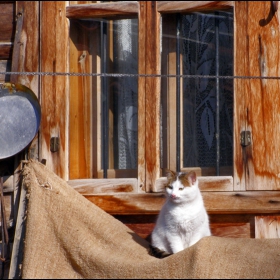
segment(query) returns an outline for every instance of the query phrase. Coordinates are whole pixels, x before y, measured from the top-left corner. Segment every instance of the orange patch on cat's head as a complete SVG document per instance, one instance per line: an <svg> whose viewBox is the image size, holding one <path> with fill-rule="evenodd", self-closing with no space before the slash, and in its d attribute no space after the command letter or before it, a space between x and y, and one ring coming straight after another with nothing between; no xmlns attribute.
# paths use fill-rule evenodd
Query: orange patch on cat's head
<svg viewBox="0 0 280 280"><path fill-rule="evenodd" d="M168 182L167 181L167 186L172 184L173 182L177 180L177 176L181 182L184 187L190 187L196 182L197 178L196 174L194 171L178 173L171 170L167 170L166 173L167 178Z"/></svg>
<svg viewBox="0 0 280 280"><path fill-rule="evenodd" d="M171 170L166 170L166 175L168 182L167 181L167 186L172 184L172 182L176 181L177 176L176 172L175 172Z"/></svg>
<svg viewBox="0 0 280 280"><path fill-rule="evenodd" d="M184 187L191 187L195 183L197 178L196 177L196 173L193 171L191 171L187 173L182 173L179 175L179 179Z"/></svg>

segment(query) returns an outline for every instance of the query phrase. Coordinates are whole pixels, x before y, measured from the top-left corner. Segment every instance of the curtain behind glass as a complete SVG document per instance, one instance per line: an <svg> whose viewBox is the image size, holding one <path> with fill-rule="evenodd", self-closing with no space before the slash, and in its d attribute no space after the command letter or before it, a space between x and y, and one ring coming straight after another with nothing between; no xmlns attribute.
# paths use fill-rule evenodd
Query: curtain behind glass
<svg viewBox="0 0 280 280"><path fill-rule="evenodd" d="M114 162L114 168L119 169L133 169L137 168L138 130L138 101L138 81L137 77L121 77L114 79L114 92L113 96L114 102ZM130 19L126 20L118 20L114 21L113 36L113 69L114 73L131 74L138 74L138 23L137 19Z"/></svg>
<svg viewBox="0 0 280 280"><path fill-rule="evenodd" d="M206 14L198 13L182 16L181 26L183 61L183 74L194 75L216 75L216 63L218 62L219 66L219 75L226 76L233 76L233 16L232 12L220 12L215 14ZM208 78L192 78L183 80L183 135L183 145L184 149L183 158L183 165L186 167L192 167L197 166L204 167L215 166L217 153L216 142L216 123L215 123L217 111L216 106L216 80ZM232 166L233 132L233 79L220 79L219 84L220 120L219 124L220 142L220 166ZM219 50L218 61L216 55L216 41L215 24L218 24L218 31Z"/></svg>

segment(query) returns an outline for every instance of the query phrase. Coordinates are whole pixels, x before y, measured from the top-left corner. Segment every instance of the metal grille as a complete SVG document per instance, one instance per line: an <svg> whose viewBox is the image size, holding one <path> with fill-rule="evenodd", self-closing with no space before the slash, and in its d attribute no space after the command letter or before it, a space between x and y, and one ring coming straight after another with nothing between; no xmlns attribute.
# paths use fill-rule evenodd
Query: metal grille
<svg viewBox="0 0 280 280"><path fill-rule="evenodd" d="M233 80L224 80L209 78L197 78L191 79L185 78L183 82L183 167L189 167L197 166L202 167L216 167L218 176L220 166L232 166L232 153L233 145L232 141L233 131ZM190 75L194 75L219 76L221 72L224 76L229 76L233 74L233 12L217 12L209 14L195 13L181 17L181 47L183 55L183 74Z"/></svg>
<svg viewBox="0 0 280 280"><path fill-rule="evenodd" d="M119 169L130 169L137 168L138 128L138 114L137 110L138 102L138 82L136 77L124 77L122 78L114 78L113 103L114 103L113 108L116 119L114 127L114 139L115 147L114 159L115 164L114 168ZM113 46L114 56L113 67L115 73L127 73L138 74L138 30L137 19L132 19L130 20L120 20L114 21Z"/></svg>

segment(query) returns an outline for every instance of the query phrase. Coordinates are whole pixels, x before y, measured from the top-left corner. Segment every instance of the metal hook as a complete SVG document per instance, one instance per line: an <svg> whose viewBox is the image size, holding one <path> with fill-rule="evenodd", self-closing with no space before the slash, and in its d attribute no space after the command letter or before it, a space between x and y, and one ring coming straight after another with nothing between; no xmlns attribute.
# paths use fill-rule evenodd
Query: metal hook
<svg viewBox="0 0 280 280"><path fill-rule="evenodd" d="M267 18L263 19L262 18L259 22L259 25L263 27L267 25L268 24L269 24L278 8L278 1L270 1L270 10L268 15Z"/></svg>

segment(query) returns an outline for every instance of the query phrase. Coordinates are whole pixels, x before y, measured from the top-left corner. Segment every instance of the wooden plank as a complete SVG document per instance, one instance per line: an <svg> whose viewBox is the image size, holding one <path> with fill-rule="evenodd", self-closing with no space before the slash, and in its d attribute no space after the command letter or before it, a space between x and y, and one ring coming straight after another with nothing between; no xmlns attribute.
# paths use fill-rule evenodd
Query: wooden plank
<svg viewBox="0 0 280 280"><path fill-rule="evenodd" d="M10 72L11 70L11 61L9 60L0 60L0 72ZM10 75L5 75L1 74L0 77L0 82L6 82L10 80Z"/></svg>
<svg viewBox="0 0 280 280"><path fill-rule="evenodd" d="M1 42L0 45L0 59L3 60L7 60L12 58L13 44L14 43L8 42L4 42L6 43Z"/></svg>
<svg viewBox="0 0 280 280"><path fill-rule="evenodd" d="M224 237L241 238L249 238L251 237L250 230L250 223L226 223L222 224L210 224L211 234L214 236Z"/></svg>
<svg viewBox="0 0 280 280"><path fill-rule="evenodd" d="M69 146L70 150L69 159L69 175L70 179L85 178L89 178L93 177L92 160L93 162L92 139L94 134L92 130L92 121L94 120L98 121L98 119L92 117L94 111L92 107L93 101L97 95L96 89L92 87L92 78L84 76L74 76L69 78L69 87L70 91L69 102L69 108L70 112L69 117ZM92 62L94 56L97 55L96 50L94 55L91 55L96 46L92 38L98 38L98 31L91 27L91 22L83 23L74 21L70 21L70 72L81 73L90 73L93 67ZM96 107L100 107L100 105L94 103ZM93 151L98 151L98 147ZM93 89L94 94L91 93Z"/></svg>
<svg viewBox="0 0 280 280"><path fill-rule="evenodd" d="M215 176L207 177L198 177L200 191L233 191L233 177L231 176L218 176L220 177ZM167 178L166 177L162 177L156 180L156 182L154 192L164 192L165 186L167 182Z"/></svg>
<svg viewBox="0 0 280 280"><path fill-rule="evenodd" d="M221 237L244 238L254 238L254 228L252 225L252 220L254 221L254 215L209 215L210 226L212 235ZM131 229L141 237L145 239L150 242L150 235L155 225L157 215L114 215L114 217L123 223Z"/></svg>
<svg viewBox="0 0 280 280"><path fill-rule="evenodd" d="M234 5L234 1L171 1L157 1L158 9L159 12L164 13L188 12L201 11L210 11L226 9L233 6Z"/></svg>
<svg viewBox="0 0 280 280"><path fill-rule="evenodd" d="M22 47L23 43L21 39L23 38L21 38L24 33L23 28L24 10L23 5L20 4L16 6L18 11L16 23L15 34L14 44L12 56L12 72L20 72L19 67L20 63L21 65L23 61L23 59L19 56L22 55ZM14 73L11 77L11 82L14 83L19 83L19 79L20 79L19 75L14 75ZM25 58L25 52L24 54L23 58L24 56Z"/></svg>
<svg viewBox="0 0 280 280"><path fill-rule="evenodd" d="M146 77L146 95L145 112L146 120L145 118L146 126L145 147L146 169L146 192L151 192L154 188L156 179L160 177L160 77ZM153 74L160 75L160 70L160 15L157 11L156 1L148 1L146 5L146 58L146 74ZM142 146L142 143L138 144Z"/></svg>
<svg viewBox="0 0 280 280"><path fill-rule="evenodd" d="M41 107L42 111L41 128L41 135L40 152L41 158L46 159L46 166L63 179L68 179L68 118L69 114L68 105L69 92L68 88L67 77L58 75L56 76L41 76L42 85L41 90ZM69 36L68 23L65 12L66 1L40 1L41 31L41 71L54 73L61 72L67 72L68 50L68 40ZM52 153L50 150L50 141L52 137L59 137L60 141L59 151Z"/></svg>
<svg viewBox="0 0 280 280"><path fill-rule="evenodd" d="M101 85L101 77L92 77L92 120L94 120L92 124L92 154L93 152L92 167L93 177L98 179L98 173L102 168L101 164L102 160L101 149L102 138L101 123L101 92L102 94ZM101 41L100 43L101 38L97 34L98 30L95 30L93 36L91 40L92 50L92 73L101 73L101 51L100 47ZM103 173L102 176L103 179Z"/></svg>
<svg viewBox="0 0 280 280"><path fill-rule="evenodd" d="M3 176L3 192L5 193L9 192L13 192L14 188L14 175L9 175L11 176Z"/></svg>
<svg viewBox="0 0 280 280"><path fill-rule="evenodd" d="M115 215L114 217L123 223L141 237L145 239L149 242L150 242L150 235L155 225L156 219L157 219L157 215Z"/></svg>
<svg viewBox="0 0 280 280"><path fill-rule="evenodd" d="M76 190L83 195L90 195L100 193L113 193L122 192L137 193L138 190L137 185L138 181L135 179L128 178L126 179L88 179L70 180L69 179L68 184Z"/></svg>
<svg viewBox="0 0 280 280"><path fill-rule="evenodd" d="M103 174L101 174L101 114L101 77L84 77L74 76L69 78L69 152L69 179L86 178L103 178ZM84 72L101 73L100 61L101 59L100 46L100 28L89 21L79 21L74 19L70 21L69 71L79 73ZM70 5L88 4L91 1L70 1ZM87 115L82 114L85 110Z"/></svg>
<svg viewBox="0 0 280 280"><path fill-rule="evenodd" d="M165 98L162 99L162 117L163 127L167 129L162 129L163 139L163 165L172 170L176 170L176 132L177 134L176 125L176 78L172 77L167 78L161 78L161 88L162 94ZM162 22L166 23L162 25L162 45L164 46L162 49L162 60L161 73L168 75L176 75L176 37L173 35L176 34L176 13L175 15L171 15L166 18L163 16ZM168 23L164 22L168 19Z"/></svg>
<svg viewBox="0 0 280 280"><path fill-rule="evenodd" d="M257 191L235 192L216 192L202 192L204 200L205 206L209 214L280 214L280 191ZM155 194L125 194L103 195L84 195L84 197L101 208L105 211L113 215L122 214L120 215L153 214L158 214L165 200L165 195L161 193Z"/></svg>
<svg viewBox="0 0 280 280"><path fill-rule="evenodd" d="M220 215L211 215L210 213L209 218L212 236L228 237L239 238L255 238L255 214L242 214L226 215L228 214Z"/></svg>
<svg viewBox="0 0 280 280"><path fill-rule="evenodd" d="M27 72L29 71L34 72L39 71L39 18L38 13L39 9L39 5L38 1L31 2L27 1L17 1L16 6L18 21L20 21L19 16L20 18L22 14L23 19L21 31L15 39L14 46L14 53L17 52L18 54L18 60L12 62L12 71L23 72ZM36 75L17 75L13 81L14 82L20 83L28 87L39 97L39 77Z"/></svg>
<svg viewBox="0 0 280 280"><path fill-rule="evenodd" d="M280 152L279 148L280 118L280 98L279 94L280 87L280 83L279 79L250 79L248 83L236 82L235 95L236 97L234 103L241 107L238 110L235 105L235 120L236 124L235 129L235 166L236 170L234 176L238 182L234 185L241 184L241 189L252 190L280 190L280 177L279 164ZM266 1L252 2L248 1L244 2L235 2L236 28L236 38L238 41L235 46L236 50L235 75L241 75L271 77L279 77L280 73L279 65L280 59L279 22L273 11L272 2ZM238 139L242 130L247 130L251 132L252 144L243 148L238 143ZM241 104L243 98L245 105Z"/></svg>
<svg viewBox="0 0 280 280"><path fill-rule="evenodd" d="M145 113L138 113L138 191L143 193L146 189L145 187L146 183L146 159L145 155L146 137L146 130ZM145 60L146 54L146 9L147 1L139 1L140 9L139 7L138 24L138 74L146 74L146 58ZM146 108L146 79L143 77L138 77L138 112L145 112Z"/></svg>
<svg viewBox="0 0 280 280"><path fill-rule="evenodd" d="M1 20L0 29L0 42L13 42L14 40L15 17L15 5L16 1L6 2L1 1L0 4L0 16Z"/></svg>
<svg viewBox="0 0 280 280"><path fill-rule="evenodd" d="M138 1L124 1L126 2L103 3L81 4L75 5L71 5L66 8L66 17L70 19L102 17L113 17L121 15L127 18L133 15L137 15L139 7Z"/></svg>
<svg viewBox="0 0 280 280"><path fill-rule="evenodd" d="M24 242L25 232L26 222L25 224L26 218L26 192L25 188L21 188L19 194L19 205L16 222L15 232L14 236L12 252L11 257L9 275L9 279L19 279L21 275L21 271L23 258L23 254Z"/></svg>
<svg viewBox="0 0 280 280"><path fill-rule="evenodd" d="M255 237L258 238L262 239L273 238L280 238L280 216L256 216L255 219Z"/></svg>
<svg viewBox="0 0 280 280"><path fill-rule="evenodd" d="M246 102L247 96L244 92L250 85L250 80L242 79L234 79L234 117L233 115L234 121L234 160L234 191L242 191L246 189L246 182L245 178L246 176L245 167L243 161L245 154L245 148L241 146L240 141L240 135L241 131L245 131L248 129L246 124L247 114ZM235 5L234 16L235 20L234 29L234 75L239 75L250 76L249 62L248 51L244 52L243 55L240 55L240 50L248 50L248 37L246 36L247 20L247 11L248 13L247 4L246 0L242 2L237 2Z"/></svg>

